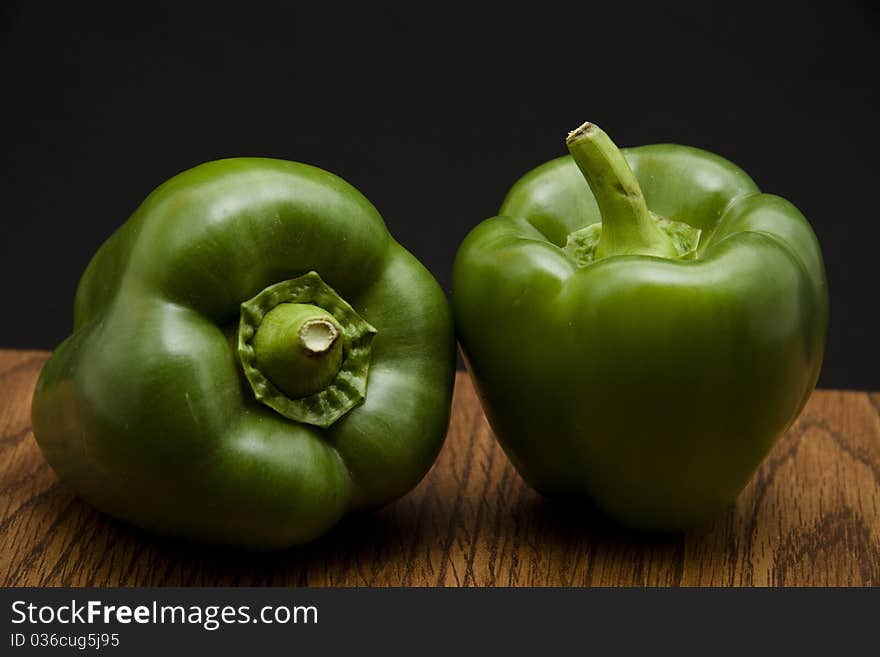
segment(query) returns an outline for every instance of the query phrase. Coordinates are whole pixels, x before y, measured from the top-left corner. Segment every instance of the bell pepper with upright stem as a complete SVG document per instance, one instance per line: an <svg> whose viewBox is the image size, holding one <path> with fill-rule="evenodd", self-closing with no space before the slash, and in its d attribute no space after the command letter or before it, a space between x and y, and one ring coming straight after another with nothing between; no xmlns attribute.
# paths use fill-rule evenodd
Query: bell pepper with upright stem
<svg viewBox="0 0 880 657"><path fill-rule="evenodd" d="M453 302L460 344L494 432L516 468L531 485L547 495L589 500L622 523L643 530L676 530L703 523L733 502L773 444L798 415L816 384L823 356L828 312L828 293L820 248L808 222L789 201L761 192L744 171L719 156L690 147L663 144L619 150L602 130L589 122L568 135L569 154L528 172L508 193L498 215L479 224L464 240L454 265Z"/></svg>

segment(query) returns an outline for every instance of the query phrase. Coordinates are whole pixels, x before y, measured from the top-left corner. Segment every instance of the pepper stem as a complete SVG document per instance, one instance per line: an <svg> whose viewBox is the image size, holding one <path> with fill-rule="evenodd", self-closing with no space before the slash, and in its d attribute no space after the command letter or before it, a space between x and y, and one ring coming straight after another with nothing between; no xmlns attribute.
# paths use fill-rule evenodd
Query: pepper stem
<svg viewBox="0 0 880 657"><path fill-rule="evenodd" d="M607 134L594 124L588 122L583 124L567 136L566 143L569 151L590 187L597 202L601 217L602 229L595 252L595 259L618 255L649 255L665 257L676 257L677 253L672 241L657 225L648 209L639 184L623 155Z"/></svg>
<svg viewBox="0 0 880 657"><path fill-rule="evenodd" d="M307 320L302 325L298 333L301 342L306 353L313 356L318 356L330 350L340 334L336 325L325 319L321 318Z"/></svg>
<svg viewBox="0 0 880 657"><path fill-rule="evenodd" d="M253 338L256 367L282 392L292 398L305 397L319 392L331 383L341 367L343 353L341 336L342 330L333 315L321 308L310 304L296 303L281 303L268 312L263 318Z"/></svg>

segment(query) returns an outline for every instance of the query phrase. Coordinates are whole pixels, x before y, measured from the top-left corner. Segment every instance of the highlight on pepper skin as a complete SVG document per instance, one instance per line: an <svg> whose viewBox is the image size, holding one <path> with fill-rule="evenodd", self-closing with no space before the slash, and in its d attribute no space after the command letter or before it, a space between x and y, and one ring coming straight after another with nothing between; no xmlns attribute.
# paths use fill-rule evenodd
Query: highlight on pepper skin
<svg viewBox="0 0 880 657"><path fill-rule="evenodd" d="M683 145L661 144L619 149L596 124L586 123L570 133L565 143L570 153L528 171L508 192L497 215L475 226L458 250L453 275L453 304L459 343L494 433L520 474L537 490L551 496L589 500L622 524L647 532L679 530L704 523L733 503L774 443L797 417L818 381L828 322L828 292L821 251L808 221L788 200L762 192L743 170L718 155Z"/></svg>

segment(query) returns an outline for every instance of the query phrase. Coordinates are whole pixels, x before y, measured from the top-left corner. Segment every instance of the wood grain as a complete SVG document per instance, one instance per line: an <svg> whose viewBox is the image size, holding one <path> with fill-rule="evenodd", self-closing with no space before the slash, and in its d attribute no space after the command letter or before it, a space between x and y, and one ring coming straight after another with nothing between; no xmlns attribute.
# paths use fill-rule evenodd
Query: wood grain
<svg viewBox="0 0 880 657"><path fill-rule="evenodd" d="M5 585L138 586L240 585L419 586L627 585L718 586L880 585L880 393L816 391L800 418L772 452L734 507L708 527L682 535L647 537L629 533L590 513L561 507L532 492L515 473L492 436L467 375L459 373L449 437L437 463L416 490L383 510L351 517L325 537L308 546L270 554L212 550L162 539L97 513L75 497L44 462L30 431L30 397L46 352L0 351L0 582Z"/></svg>

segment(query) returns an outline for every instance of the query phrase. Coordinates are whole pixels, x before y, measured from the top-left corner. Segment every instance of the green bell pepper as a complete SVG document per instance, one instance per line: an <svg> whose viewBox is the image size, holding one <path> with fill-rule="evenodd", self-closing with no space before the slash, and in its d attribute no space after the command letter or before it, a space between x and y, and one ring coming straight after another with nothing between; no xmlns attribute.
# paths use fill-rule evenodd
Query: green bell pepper
<svg viewBox="0 0 880 657"><path fill-rule="evenodd" d="M66 483L97 508L148 529L201 542L260 548L286 547L318 537L349 511L385 504L415 487L435 460L447 430L455 363L452 315L443 291L425 268L389 235L380 215L360 193L338 177L312 166L270 159L230 159L204 164L174 177L155 190L91 260L77 288L73 334L56 349L42 371L34 394L32 416L35 436L48 461Z"/></svg>
<svg viewBox="0 0 880 657"><path fill-rule="evenodd" d="M702 523L728 506L743 488L773 444L798 415L816 384L823 356L828 312L828 294L821 252L809 223L789 201L762 192L741 169L714 154L680 145L651 145L619 151L603 131L586 123L567 139L570 154L534 169L513 185L497 216L478 225L462 243L454 265L453 304L460 344L492 427L509 458L527 482L546 495L591 501L620 523L646 531L676 530Z"/></svg>

